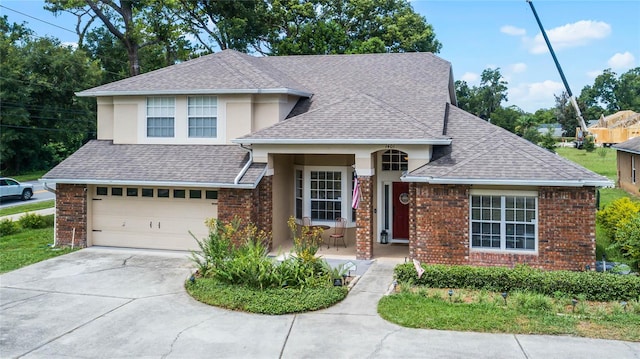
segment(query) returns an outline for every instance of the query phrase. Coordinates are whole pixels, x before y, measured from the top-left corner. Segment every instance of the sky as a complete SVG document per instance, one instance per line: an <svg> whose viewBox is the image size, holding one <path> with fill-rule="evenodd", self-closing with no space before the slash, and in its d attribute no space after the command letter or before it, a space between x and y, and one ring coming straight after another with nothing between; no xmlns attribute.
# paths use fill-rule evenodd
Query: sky
<svg viewBox="0 0 640 359"><path fill-rule="evenodd" d="M560 76L548 51L530 7L526 0L496 0L492 1L476 0L415 0L410 3L433 27L437 38L443 45L438 55L452 64L455 80L465 80L470 86L479 85L481 72L488 68L499 68L504 80L508 83L508 100L503 106L515 105L527 112L534 112L539 109L553 107L555 103L554 94L559 95L564 89ZM595 78L605 69L610 68L618 75L640 65L640 0L601 0L579 1L534 0L534 5L574 95L578 96L584 86L593 84ZM74 30L76 18L68 13L57 16L43 9L44 0L0 0L0 15L6 15L10 22L26 23L39 36L53 36L64 42L74 43L78 40Z"/></svg>

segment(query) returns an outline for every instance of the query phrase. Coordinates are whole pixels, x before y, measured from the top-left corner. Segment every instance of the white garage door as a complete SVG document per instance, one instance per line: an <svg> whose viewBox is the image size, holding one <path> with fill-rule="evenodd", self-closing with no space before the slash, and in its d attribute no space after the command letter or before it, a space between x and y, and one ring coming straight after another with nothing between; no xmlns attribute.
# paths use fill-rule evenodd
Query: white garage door
<svg viewBox="0 0 640 359"><path fill-rule="evenodd" d="M207 218L217 218L217 191L202 189L159 188L125 187L105 187L97 186L92 189L91 205L92 219L92 244L102 246L182 250L198 250L198 244L189 233L190 230L198 239L206 238L208 231L204 223Z"/></svg>

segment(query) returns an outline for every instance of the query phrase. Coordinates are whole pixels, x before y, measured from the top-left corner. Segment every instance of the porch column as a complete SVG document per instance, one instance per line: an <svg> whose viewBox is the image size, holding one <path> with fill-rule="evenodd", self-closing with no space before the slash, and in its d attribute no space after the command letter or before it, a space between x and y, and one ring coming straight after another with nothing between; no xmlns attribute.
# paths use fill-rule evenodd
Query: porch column
<svg viewBox="0 0 640 359"><path fill-rule="evenodd" d="M356 259L363 260L367 260L373 258L373 184L372 177L368 176L360 176L358 178L360 189L361 197L356 215Z"/></svg>

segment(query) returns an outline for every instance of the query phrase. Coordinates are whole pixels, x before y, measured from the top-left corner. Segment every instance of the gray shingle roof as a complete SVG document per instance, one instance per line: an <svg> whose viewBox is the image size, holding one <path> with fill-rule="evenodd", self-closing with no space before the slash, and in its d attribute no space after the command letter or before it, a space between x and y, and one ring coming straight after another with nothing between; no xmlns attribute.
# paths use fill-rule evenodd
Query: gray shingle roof
<svg viewBox="0 0 640 359"><path fill-rule="evenodd" d="M248 160L248 152L236 145L168 145L146 144L115 144L111 141L99 140L92 140L43 176L42 180L59 181L66 183L111 183L115 182L130 183L150 183L198 186L234 187L234 180ZM240 185L251 187L261 179L266 165L254 163L241 179Z"/></svg>
<svg viewBox="0 0 640 359"><path fill-rule="evenodd" d="M165 94L224 93L256 93L258 89L262 92L285 93L296 93L300 95L311 95L310 91L305 87L285 73L259 58L229 50L205 56L178 64L83 91L79 92L78 96L104 96L140 94L144 95Z"/></svg>
<svg viewBox="0 0 640 359"><path fill-rule="evenodd" d="M424 141L443 140L448 143L447 137L430 131L435 131L430 126L382 101L366 94L358 94L321 107L316 108L276 124L268 128L240 138L233 141L241 143L287 143L291 144L318 143L343 143L347 144L360 143L401 143L407 141L414 143L419 143Z"/></svg>
<svg viewBox="0 0 640 359"><path fill-rule="evenodd" d="M576 164L544 149L499 127L493 125L450 104L446 126L446 134L452 137L452 145L436 148L431 162L409 173L407 178L424 177L428 182L455 183L483 183L487 181L494 184L526 184L537 185L547 183L599 186L612 185L611 181Z"/></svg>
<svg viewBox="0 0 640 359"><path fill-rule="evenodd" d="M620 151L628 152L638 154L640 154L640 137L635 137L624 142L617 144L613 146L612 147Z"/></svg>

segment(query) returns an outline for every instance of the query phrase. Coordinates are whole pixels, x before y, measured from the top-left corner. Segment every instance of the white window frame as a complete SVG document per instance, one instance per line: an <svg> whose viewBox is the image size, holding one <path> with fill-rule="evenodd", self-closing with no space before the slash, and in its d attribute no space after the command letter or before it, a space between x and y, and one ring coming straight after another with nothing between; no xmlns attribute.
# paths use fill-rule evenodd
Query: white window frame
<svg viewBox="0 0 640 359"><path fill-rule="evenodd" d="M176 106L176 101L175 97L157 96L151 96L146 98L146 138L175 138ZM171 135L150 135L150 130L152 127L150 124L150 120L169 120L171 123ZM153 129L157 130L157 126L153 126ZM160 129L164 128L162 125Z"/></svg>
<svg viewBox="0 0 640 359"><path fill-rule="evenodd" d="M189 96L187 99L187 134L189 138L217 138L218 128L218 116L217 112L218 106L217 96ZM214 132L210 135L206 134L198 135L192 135L192 131L202 130L205 133L208 129ZM199 120L204 123L202 126L198 126L192 122L197 122ZM208 121L213 121L209 124L205 124Z"/></svg>
<svg viewBox="0 0 640 359"><path fill-rule="evenodd" d="M538 232L539 230L539 212L538 195L536 191L530 191L508 190L503 191L493 190L477 190L470 190L469 199L469 247L471 251L483 252L519 254L538 254L539 238ZM480 247L473 247L473 223L485 223L491 221L473 220L473 196L492 196L500 198L500 220L492 222L499 224L500 238L500 248ZM506 221L506 197L514 197L533 198L535 205L535 217L530 221ZM506 228L508 224L523 225L534 225L534 249L507 248L507 234Z"/></svg>
<svg viewBox="0 0 640 359"><path fill-rule="evenodd" d="M341 172L341 194L339 199L341 210L340 217L346 218L348 224L354 224L348 220L351 218L351 202L352 192L349 190L353 187L349 183L353 178L349 176L352 172L351 167L333 166L296 166L294 170L294 183L293 190L294 214L296 211L296 190L297 186L296 182L296 174L298 170L302 171L303 177L302 217L311 217L314 224L324 224L332 226L335 224L335 219L325 220L313 219L311 215L311 171L328 172Z"/></svg>

